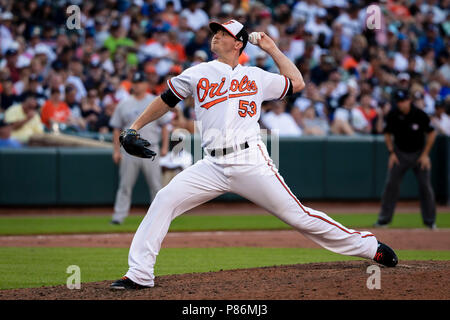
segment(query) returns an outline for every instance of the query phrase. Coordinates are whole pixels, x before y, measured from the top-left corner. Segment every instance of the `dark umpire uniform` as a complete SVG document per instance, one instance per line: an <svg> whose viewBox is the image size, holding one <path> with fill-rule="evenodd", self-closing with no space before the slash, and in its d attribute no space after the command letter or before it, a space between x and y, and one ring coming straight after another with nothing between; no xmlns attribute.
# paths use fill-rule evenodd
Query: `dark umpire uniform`
<svg viewBox="0 0 450 320"><path fill-rule="evenodd" d="M386 118L386 125L384 131L386 144L390 154L389 159L389 167L386 184L382 197L382 202L381 209L378 220L375 226L381 226L389 224L392 219L396 204L400 188L400 184L404 175L409 169L413 169L414 173L418 180L420 197L421 211L423 222L426 226L432 229L436 228L435 222L436 218L436 210L434 193L431 184L431 165L429 154L435 139L436 133L430 123L430 119L426 113L420 109L412 105L408 91L404 90L398 90L394 96L397 107L389 112Z"/></svg>

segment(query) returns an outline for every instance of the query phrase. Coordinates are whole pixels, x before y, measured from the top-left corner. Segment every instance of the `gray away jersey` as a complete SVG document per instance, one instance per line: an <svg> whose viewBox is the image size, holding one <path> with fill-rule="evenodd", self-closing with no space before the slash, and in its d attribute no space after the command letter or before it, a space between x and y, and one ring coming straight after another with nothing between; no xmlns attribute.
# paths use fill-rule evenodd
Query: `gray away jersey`
<svg viewBox="0 0 450 320"><path fill-rule="evenodd" d="M119 102L110 120L110 125L114 128L121 130L129 128L132 124L151 102L155 99L155 95L147 94L143 99L137 100L133 95ZM144 126L139 132L142 137L154 144L160 143L161 133L161 127L167 124L171 121L172 113L170 112L164 115L160 118Z"/></svg>

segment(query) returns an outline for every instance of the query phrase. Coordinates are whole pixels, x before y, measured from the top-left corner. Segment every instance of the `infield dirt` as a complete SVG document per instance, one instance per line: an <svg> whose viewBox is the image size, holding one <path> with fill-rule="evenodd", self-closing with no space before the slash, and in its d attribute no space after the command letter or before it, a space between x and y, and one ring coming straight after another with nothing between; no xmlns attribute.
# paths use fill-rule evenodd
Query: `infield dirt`
<svg viewBox="0 0 450 320"><path fill-rule="evenodd" d="M43 300L66 299L95 300L99 299L116 300L138 299L155 300L189 299L226 300L230 299L241 300L261 300L346 299L382 300L387 299L433 299L446 300L450 299L450 280L448 273L450 261L412 261L402 262L395 268L381 267L381 289L368 289L366 285L369 275L366 268L373 264L368 261L351 261L347 262L319 263L234 270L204 273L163 276L157 277L155 287L136 291L113 291L108 288L111 281L84 283L80 290L70 290L63 286L8 290L0 291L0 299L22 299Z"/></svg>

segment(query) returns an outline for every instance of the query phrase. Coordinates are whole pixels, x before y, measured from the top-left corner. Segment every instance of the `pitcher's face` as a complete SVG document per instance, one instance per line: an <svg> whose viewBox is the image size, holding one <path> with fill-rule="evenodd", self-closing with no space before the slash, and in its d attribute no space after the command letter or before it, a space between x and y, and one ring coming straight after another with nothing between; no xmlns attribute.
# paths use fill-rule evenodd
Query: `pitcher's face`
<svg viewBox="0 0 450 320"><path fill-rule="evenodd" d="M239 41L237 41L234 37L224 30L218 30L214 35L211 42L211 51L215 53L220 56L224 53L232 51L239 46Z"/></svg>

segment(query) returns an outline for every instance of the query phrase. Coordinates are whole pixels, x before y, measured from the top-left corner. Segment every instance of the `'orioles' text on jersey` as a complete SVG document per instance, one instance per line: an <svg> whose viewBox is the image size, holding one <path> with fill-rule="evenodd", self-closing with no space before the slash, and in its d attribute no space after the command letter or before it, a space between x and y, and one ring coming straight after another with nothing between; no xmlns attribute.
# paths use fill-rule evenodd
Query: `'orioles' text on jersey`
<svg viewBox="0 0 450 320"><path fill-rule="evenodd" d="M258 122L261 112L261 103L268 100L283 99L287 94L290 84L289 80L286 76L268 72L256 67L243 66L239 64L233 69L230 65L216 60L199 64L187 69L182 73L168 81L168 88L181 100L193 95L195 105L195 114L202 140L202 148L219 148L231 146L247 141L253 141L257 139L260 129Z"/></svg>

